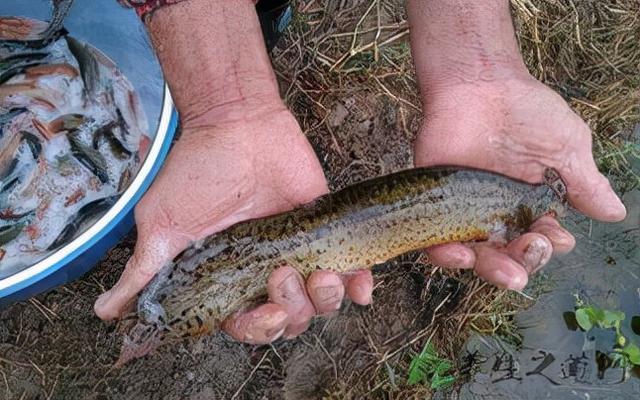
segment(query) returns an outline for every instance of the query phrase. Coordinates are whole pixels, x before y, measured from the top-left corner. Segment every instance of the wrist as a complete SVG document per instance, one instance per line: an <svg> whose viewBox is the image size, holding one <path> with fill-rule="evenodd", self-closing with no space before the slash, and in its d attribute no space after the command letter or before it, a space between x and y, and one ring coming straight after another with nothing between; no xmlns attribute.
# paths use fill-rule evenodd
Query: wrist
<svg viewBox="0 0 640 400"><path fill-rule="evenodd" d="M529 75L519 51L511 18L508 0L493 0L473 1L453 0L445 2L437 0L408 0L407 8L411 30L411 42L417 74L423 100L431 100L434 95L455 85L523 78Z"/></svg>
<svg viewBox="0 0 640 400"><path fill-rule="evenodd" d="M212 140L219 143L221 139L226 145L224 146L239 145L251 151L264 151L266 147L256 144L268 136L268 144L288 147L292 144L286 141L291 140L291 134L302 134L299 124L291 112L282 101L268 105L264 104L258 107L250 105L245 102L231 103L219 106L217 118L213 119L205 118L188 120L185 122L181 122L182 138L196 146L200 146L203 143Z"/></svg>
<svg viewBox="0 0 640 400"><path fill-rule="evenodd" d="M528 79L532 77L519 54L497 53L491 55L480 53L473 49L462 50L457 53L444 47L432 49L434 53L443 54L439 57L440 61L428 73L424 73L419 80L419 87L423 102L432 101L455 86L468 85L480 86L485 85L497 85L501 82Z"/></svg>
<svg viewBox="0 0 640 400"><path fill-rule="evenodd" d="M434 54L438 54L430 71L420 78L420 86L426 90L477 82L488 82L522 78L530 75L519 53L514 54L507 52L496 52L489 54L473 48L465 48L454 50L446 46L435 46L430 50Z"/></svg>
<svg viewBox="0 0 640 400"><path fill-rule="evenodd" d="M224 0L188 0L158 9L146 22L164 73L183 123L198 125L203 125L240 118L245 110L268 108L281 105L277 84L265 46L253 1L245 0L230 3Z"/></svg>
<svg viewBox="0 0 640 400"><path fill-rule="evenodd" d="M251 95L240 98L231 97L222 101L220 97L196 96L187 103L183 102L178 108L180 116L180 123L183 129L197 130L241 124L257 118L269 119L275 114L290 113L287 107L277 94L273 95L257 88ZM249 93L246 87L245 92Z"/></svg>

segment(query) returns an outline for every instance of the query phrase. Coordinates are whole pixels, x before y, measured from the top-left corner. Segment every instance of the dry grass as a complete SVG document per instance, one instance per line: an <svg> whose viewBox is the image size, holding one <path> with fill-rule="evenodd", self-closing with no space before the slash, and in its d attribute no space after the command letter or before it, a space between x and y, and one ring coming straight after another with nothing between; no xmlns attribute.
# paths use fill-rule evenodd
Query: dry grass
<svg viewBox="0 0 640 400"><path fill-rule="evenodd" d="M512 0L514 16L523 56L532 74L560 93L591 127L595 135L594 150L599 167L616 176L620 190L629 190L640 183L637 167L633 170L632 163L640 158L640 150L638 133L633 137L634 128L640 121L640 3L636 0L581 1L573 0Z"/></svg>
<svg viewBox="0 0 640 400"><path fill-rule="evenodd" d="M274 60L284 95L319 154L334 189L368 177L390 172L411 165L411 143L421 122L420 109L408 40L408 25L401 0L349 0L325 2L311 0L297 3L297 12L287 38L274 53ZM633 166L640 157L637 138L633 138L634 128L640 121L640 3L636 0L579 1L575 0L512 0L512 11L523 56L532 74L561 94L588 123L594 132L594 149L599 167L614 176L619 190L629 190L640 183L638 172ZM471 330L504 336L516 344L520 339L512 316L531 303L531 299L520 294L496 290L467 273L457 274L431 268L431 276L442 272L455 277L467 286L466 294L454 311L441 306L425 327L411 333L400 342L382 341L363 330L366 339L359 350L376 360L354 370L336 370L333 388L327 394L327 398L430 398L426 388L408 388L403 384L411 357L430 337L443 355L456 360ZM368 134L361 133L363 121L370 121ZM377 137L370 126L384 130L384 135ZM384 158L388 153L393 153L396 157Z"/></svg>
<svg viewBox="0 0 640 400"><path fill-rule="evenodd" d="M309 1L299 4L286 43L274 52L273 59L285 99L300 121L304 130L320 154L332 187L340 187L367 177L386 173L410 165L410 143L420 123L420 106L412 69L410 49L408 43L408 26L401 1L358 1L324 2ZM390 121L393 127L385 130L385 135L390 133L395 136L388 139L396 148L384 148L385 144L352 131L382 129L383 124ZM384 155L395 155L394 160L384 159Z"/></svg>
<svg viewBox="0 0 640 400"><path fill-rule="evenodd" d="M428 310L429 322L421 329L412 331L402 340L376 354L377 362L347 376L341 376L335 389L328 397L332 399L359 398L364 395L368 398L388 398L401 399L430 397L430 390L423 386L407 386L406 382L411 361L427 341L431 341L441 355L460 365L466 354L462 349L471 331L475 330L483 334L492 334L499 335L512 343L519 344L521 339L512 319L517 312L531 305L531 300L524 295L500 290L476 278L471 273L453 273L430 267L425 292L430 293L430 286L440 282L439 274L444 274L459 281L464 289L464 294L453 307L449 304L450 296L445 297L435 305L435 310ZM456 374L459 384L469 377L465 373L458 370ZM367 333L367 343L375 343L380 340ZM434 306L425 299L424 312ZM365 351L375 352L380 347L372 346Z"/></svg>

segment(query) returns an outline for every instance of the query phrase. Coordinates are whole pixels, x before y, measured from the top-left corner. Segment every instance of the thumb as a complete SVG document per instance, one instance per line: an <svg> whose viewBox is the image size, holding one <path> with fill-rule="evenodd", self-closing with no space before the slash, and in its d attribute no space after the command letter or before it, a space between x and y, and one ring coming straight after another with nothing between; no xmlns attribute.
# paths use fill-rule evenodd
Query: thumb
<svg viewBox="0 0 640 400"><path fill-rule="evenodd" d="M579 211L591 218L606 222L617 222L623 220L626 216L626 209L622 202L612 188L608 179L599 172L594 160L590 153L587 159L577 163L568 163L569 167L563 169L561 173L567 185L568 197L570 203Z"/></svg>
<svg viewBox="0 0 640 400"><path fill-rule="evenodd" d="M97 316L104 320L113 320L122 316L131 305L137 295L149 282L164 265L173 259L181 247L172 242L166 235L159 234L150 236L142 235L138 239L133 255L129 260L119 280L110 290L99 296L94 305L94 310Z"/></svg>

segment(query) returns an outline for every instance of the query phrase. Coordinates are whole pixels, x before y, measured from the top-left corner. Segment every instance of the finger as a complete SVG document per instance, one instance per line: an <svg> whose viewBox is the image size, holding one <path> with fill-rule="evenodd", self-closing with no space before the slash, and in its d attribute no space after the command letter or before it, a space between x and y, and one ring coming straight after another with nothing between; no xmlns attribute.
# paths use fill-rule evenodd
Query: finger
<svg viewBox="0 0 640 400"><path fill-rule="evenodd" d="M575 247L576 241L572 234L561 226L559 222L554 218L547 216L540 218L531 225L530 230L541 234L547 237L550 241L553 247L553 252L556 254L564 254L570 252Z"/></svg>
<svg viewBox="0 0 640 400"><path fill-rule="evenodd" d="M476 260L475 271L478 276L487 281L501 288L516 290L522 290L526 285L528 281L528 275L526 270L508 255L488 246L479 246L475 248L476 254Z"/></svg>
<svg viewBox="0 0 640 400"><path fill-rule="evenodd" d="M553 251L553 247L549 239L542 234L530 232L520 236L507 245L507 252L510 257L521 265L530 274L534 273L544 266L551 258Z"/></svg>
<svg viewBox="0 0 640 400"><path fill-rule="evenodd" d="M236 340L251 344L265 344L270 343L280 337L284 333L287 323L288 315L281 305L273 303L266 303L250 311L239 313L227 319L223 322L222 329Z"/></svg>
<svg viewBox="0 0 640 400"><path fill-rule="evenodd" d="M330 313L339 309L344 296L345 288L339 275L333 272L320 270L312 273L307 281L307 291L311 300L315 307L317 313L322 315Z"/></svg>
<svg viewBox="0 0 640 400"><path fill-rule="evenodd" d="M343 274L343 283L344 283L347 296L355 303L361 305L368 305L372 303L373 281L373 277L370 270L361 270L351 273Z"/></svg>
<svg viewBox="0 0 640 400"><path fill-rule="evenodd" d="M567 167L562 173L563 177L566 181L569 201L577 210L592 218L607 222L617 222L623 220L626 215L626 209L621 201L612 188L607 178L599 172L590 152L587 159L578 161L573 163L569 162Z"/></svg>
<svg viewBox="0 0 640 400"><path fill-rule="evenodd" d="M113 320L122 316L127 311L127 306L133 303L137 295L149 282L155 275L172 257L169 253L171 248L167 242L161 239L147 240L140 240L139 238L135 248L134 253L127 263L123 272L117 283L110 290L99 296L94 305L94 310L97 316L104 320ZM148 244L153 242L154 246Z"/></svg>
<svg viewBox="0 0 640 400"><path fill-rule="evenodd" d="M473 268L476 261L476 256L473 250L466 246L460 243L447 243L449 244L438 245L427 248L426 251L429 257L429 261L437 265L453 269L464 269Z"/></svg>
<svg viewBox="0 0 640 400"><path fill-rule="evenodd" d="M282 337L285 339L292 339L298 336L303 333L309 328L310 324L310 320L299 324L291 324L287 326L284 333Z"/></svg>
<svg viewBox="0 0 640 400"><path fill-rule="evenodd" d="M288 316L287 322L288 326L284 333L285 336L289 338L301 333L315 314L315 309L308 296L304 285L304 281L299 273L292 267L286 266L276 269L270 276L267 283L267 289L270 301L277 304L281 305Z"/></svg>

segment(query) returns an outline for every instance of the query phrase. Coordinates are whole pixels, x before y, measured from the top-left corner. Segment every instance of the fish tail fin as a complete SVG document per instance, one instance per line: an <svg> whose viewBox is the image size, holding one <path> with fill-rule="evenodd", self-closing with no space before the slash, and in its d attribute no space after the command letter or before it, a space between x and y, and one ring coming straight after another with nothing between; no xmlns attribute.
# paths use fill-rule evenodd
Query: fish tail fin
<svg viewBox="0 0 640 400"><path fill-rule="evenodd" d="M144 356L152 352L160 346L164 339L164 334L163 330L159 325L146 323L142 321L138 321L128 333L124 337L119 357L114 366L116 369L122 367L130 361Z"/></svg>

